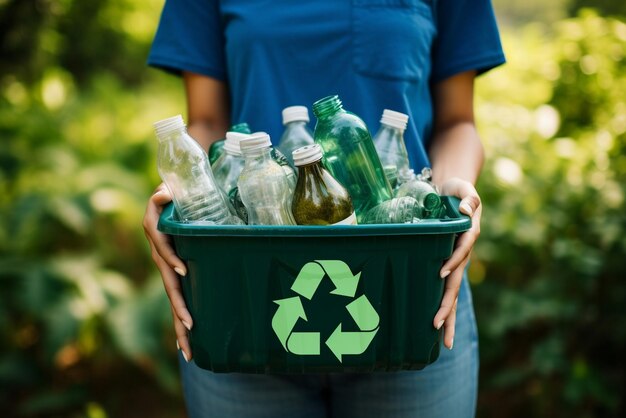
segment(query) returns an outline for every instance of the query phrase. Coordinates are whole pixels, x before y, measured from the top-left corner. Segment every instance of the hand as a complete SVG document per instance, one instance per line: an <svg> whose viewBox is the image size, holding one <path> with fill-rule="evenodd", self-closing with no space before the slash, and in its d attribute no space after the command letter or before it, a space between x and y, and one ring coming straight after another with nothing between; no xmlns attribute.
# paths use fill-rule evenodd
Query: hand
<svg viewBox="0 0 626 418"><path fill-rule="evenodd" d="M183 277L186 275L186 266L176 255L168 236L157 231L157 223L164 206L173 199L165 185L161 183L149 200L143 220L143 228L151 248L152 257L160 272L167 295L170 301L175 331L177 338L177 347L181 350L186 361L191 361L192 355L187 334L193 325L193 321L184 301L179 278L177 274Z"/></svg>
<svg viewBox="0 0 626 418"><path fill-rule="evenodd" d="M440 277L446 281L444 294L440 308L433 321L435 328L439 329L444 325L444 346L449 349L453 348L458 295L464 270L470 259L470 255L475 242L480 234L480 222L482 210L481 200L475 188L470 182L457 178L451 178L442 184L441 189L442 195L449 195L458 197L461 201L459 207L460 212L471 217L472 225L470 229L459 236L456 241L454 252L440 270Z"/></svg>

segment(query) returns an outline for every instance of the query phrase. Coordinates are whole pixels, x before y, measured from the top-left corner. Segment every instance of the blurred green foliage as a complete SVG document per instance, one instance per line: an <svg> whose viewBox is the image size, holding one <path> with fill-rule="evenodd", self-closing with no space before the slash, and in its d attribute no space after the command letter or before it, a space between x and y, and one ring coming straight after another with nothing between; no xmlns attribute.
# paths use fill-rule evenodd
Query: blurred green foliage
<svg viewBox="0 0 626 418"><path fill-rule="evenodd" d="M479 126L487 152L487 163L479 185L484 204L482 235L469 273L474 286L481 341L481 416L566 416L587 417L624 416L624 357L626 336L624 304L626 300L626 204L626 24L585 10L578 18L564 20L549 26L541 24L528 25L503 37L510 63L479 81L477 107Z"/></svg>
<svg viewBox="0 0 626 418"><path fill-rule="evenodd" d="M145 68L145 59L163 1L159 0L0 0L0 306L0 410L3 417L83 417L178 416L182 408L169 306L140 227L145 201L158 181L151 122L185 110L180 81ZM566 20L571 1L526 3L553 8L554 18L502 31L509 63L478 80L477 115L488 158L479 186L484 202L483 232L470 269L481 340L481 375L479 417L599 417L624 415L626 331L624 327L626 294L626 216L624 197L626 190L626 23L589 12Z"/></svg>

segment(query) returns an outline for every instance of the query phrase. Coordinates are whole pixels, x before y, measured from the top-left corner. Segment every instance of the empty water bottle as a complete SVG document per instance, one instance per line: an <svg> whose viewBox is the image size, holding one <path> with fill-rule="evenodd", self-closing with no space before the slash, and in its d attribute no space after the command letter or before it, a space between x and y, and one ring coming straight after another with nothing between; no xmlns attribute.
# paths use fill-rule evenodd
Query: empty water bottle
<svg viewBox="0 0 626 418"><path fill-rule="evenodd" d="M216 184L209 164L207 155L198 143L188 135L181 115L155 122L154 127L159 144L157 162L159 175L171 193L179 220L183 222L208 222L217 224L232 223L237 223L231 215L227 201L224 195Z"/></svg>
<svg viewBox="0 0 626 418"><path fill-rule="evenodd" d="M313 136L307 125L310 121L309 117L308 110L305 106L291 106L283 109L282 114L283 124L285 128L277 148L286 156L292 166L295 165L292 156L292 152L297 149L314 143Z"/></svg>
<svg viewBox="0 0 626 418"><path fill-rule="evenodd" d="M229 194L232 189L237 186L237 181L244 165L244 161L240 147L240 140L250 136L246 134L230 131L227 132L222 154L212 166L212 168L216 182L220 187L224 193Z"/></svg>
<svg viewBox="0 0 626 418"><path fill-rule="evenodd" d="M403 135L408 122L408 115L387 109L384 109L381 120L381 125L373 140L384 170L393 190L399 185L399 174L409 169L409 160Z"/></svg>
<svg viewBox="0 0 626 418"><path fill-rule="evenodd" d="M422 217L423 209L417 200L409 196L405 196L391 199L380 204L371 209L366 213L361 222L363 224L381 224L404 223L418 223Z"/></svg>
<svg viewBox="0 0 626 418"><path fill-rule="evenodd" d="M225 143L225 139L221 139L212 143L210 147L208 152L210 164L213 165L222 154ZM246 134L250 134L251 130L246 122L242 122L231 126L229 131L241 133Z"/></svg>
<svg viewBox="0 0 626 418"><path fill-rule="evenodd" d="M411 169L401 174L401 180L403 183L395 192L396 197L410 196L416 199L424 209L423 218L442 218L445 214L445 207L434 185L428 180L430 173L430 169L424 170L417 177Z"/></svg>
<svg viewBox="0 0 626 418"><path fill-rule="evenodd" d="M245 164L238 181L238 191L247 210L249 225L296 225L291 209L291 191L285 170L271 157L271 143L269 135L263 132L258 132L240 141L240 147L245 160Z"/></svg>

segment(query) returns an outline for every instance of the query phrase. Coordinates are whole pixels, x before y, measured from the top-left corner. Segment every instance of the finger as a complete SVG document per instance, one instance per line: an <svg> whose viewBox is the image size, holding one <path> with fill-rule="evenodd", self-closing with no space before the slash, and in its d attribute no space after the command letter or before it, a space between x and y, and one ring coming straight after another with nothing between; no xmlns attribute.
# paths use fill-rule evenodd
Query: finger
<svg viewBox="0 0 626 418"><path fill-rule="evenodd" d="M453 309L454 303L458 295L462 279L465 266L469 261L468 257L463 263L449 275L446 279L445 289L441 305L433 321L435 328L440 329L441 327L447 319Z"/></svg>
<svg viewBox="0 0 626 418"><path fill-rule="evenodd" d="M188 330L192 330L193 322L191 315L187 309L182 293L182 289L179 278L176 273L159 255L154 248L154 244L150 243L152 250L154 260L161 274L165 289L171 305L177 317Z"/></svg>
<svg viewBox="0 0 626 418"><path fill-rule="evenodd" d="M451 350L453 347L455 332L456 315L458 302L458 296L454 302L451 312L448 317L445 321L444 330L444 346Z"/></svg>
<svg viewBox="0 0 626 418"><path fill-rule="evenodd" d="M452 271L457 269L462 262L470 256L472 249L480 234L480 217L482 212L482 208L478 207L474 214L472 221L472 227L467 231L459 235L455 243L455 249L452 255L444 264L440 270L440 277L445 278Z"/></svg>
<svg viewBox="0 0 626 418"><path fill-rule="evenodd" d="M462 199L459 205L459 210L464 214L472 217L474 213L481 205L481 200L474 186L469 182L458 178L454 178L445 182L443 186L444 193L448 195L452 195Z"/></svg>
<svg viewBox="0 0 626 418"><path fill-rule="evenodd" d="M167 192L161 190L156 192L150 199L144 217L143 223L144 231L148 240L153 244L158 254L181 276L185 276L187 271L184 263L176 254L171 244L170 238L166 235L159 232L157 228L158 220L164 204L168 203L172 199Z"/></svg>
<svg viewBox="0 0 626 418"><path fill-rule="evenodd" d="M192 358L192 353L191 348L189 343L188 332L186 328L177 316L172 307L172 312L173 318L174 328L177 340L177 348L182 351L183 356L185 361L189 362Z"/></svg>

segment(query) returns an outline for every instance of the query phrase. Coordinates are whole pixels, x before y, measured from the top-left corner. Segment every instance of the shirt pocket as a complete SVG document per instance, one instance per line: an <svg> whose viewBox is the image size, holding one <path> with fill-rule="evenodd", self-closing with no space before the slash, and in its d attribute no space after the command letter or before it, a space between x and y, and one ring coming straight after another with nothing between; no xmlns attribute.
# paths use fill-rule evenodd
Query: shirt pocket
<svg viewBox="0 0 626 418"><path fill-rule="evenodd" d="M433 0L352 0L351 22L352 40L352 63L356 72L369 77L417 82L427 80L430 75L431 61L431 49L436 31L433 15L432 4Z"/></svg>

